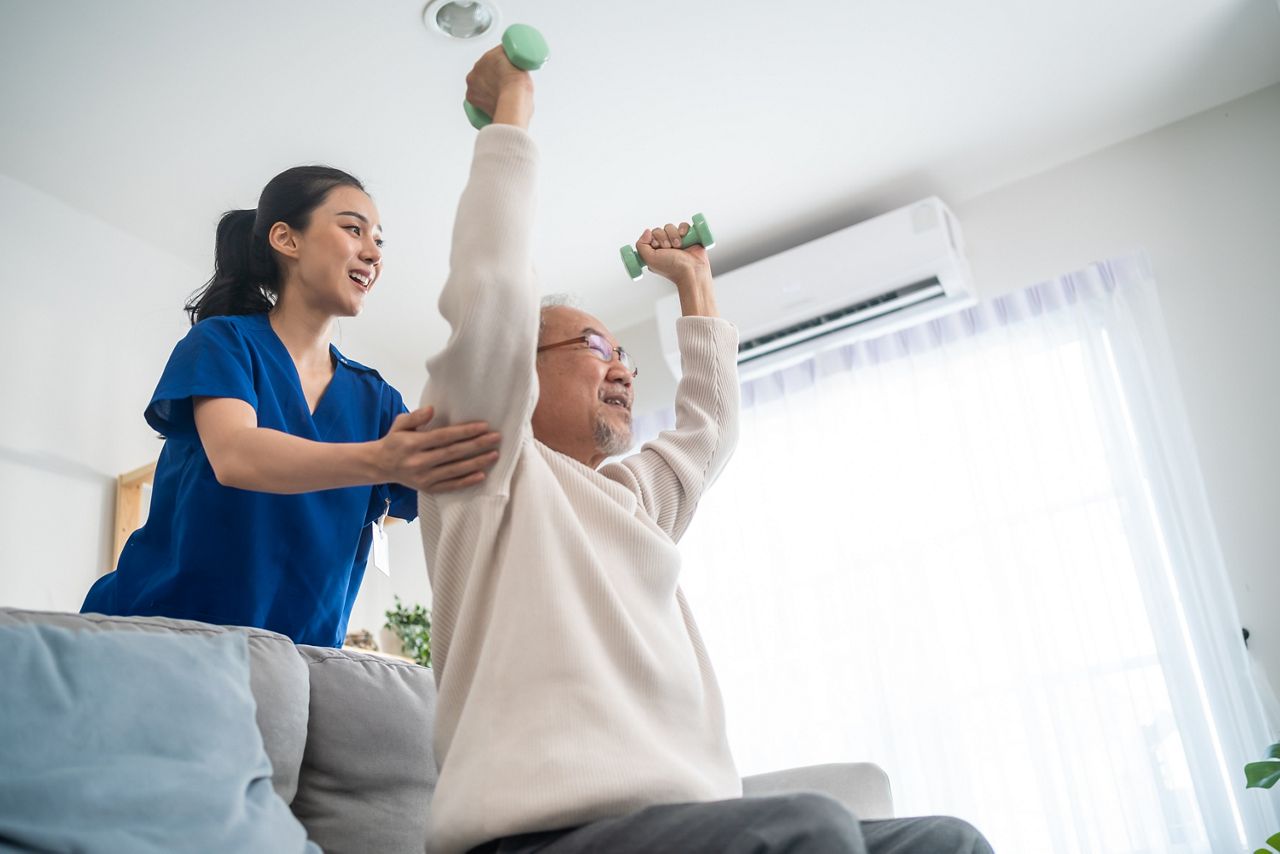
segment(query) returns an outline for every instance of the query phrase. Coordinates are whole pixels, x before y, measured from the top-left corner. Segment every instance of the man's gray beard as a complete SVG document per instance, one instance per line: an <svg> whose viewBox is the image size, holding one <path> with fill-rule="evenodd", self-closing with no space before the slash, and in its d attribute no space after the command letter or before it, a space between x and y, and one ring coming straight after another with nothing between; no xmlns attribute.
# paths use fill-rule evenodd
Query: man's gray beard
<svg viewBox="0 0 1280 854"><path fill-rule="evenodd" d="M629 426L620 430L607 420L604 414L599 414L595 420L594 435L597 451L607 456L616 456L624 453L632 447L633 441L632 432Z"/></svg>

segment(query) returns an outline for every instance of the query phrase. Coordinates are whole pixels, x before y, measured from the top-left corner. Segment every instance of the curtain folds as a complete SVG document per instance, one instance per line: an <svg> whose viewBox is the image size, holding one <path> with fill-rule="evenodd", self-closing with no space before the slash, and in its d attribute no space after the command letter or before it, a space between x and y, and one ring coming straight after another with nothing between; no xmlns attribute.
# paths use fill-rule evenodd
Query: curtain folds
<svg viewBox="0 0 1280 854"><path fill-rule="evenodd" d="M817 762L873 760L889 771L899 814L950 813L972 820L1002 852L1200 852L1241 850L1280 828L1271 800L1243 788L1243 763L1260 757L1270 735L1254 683L1179 394L1149 263L1137 254L1118 258L892 335L836 349L745 385L742 436L734 461L707 497L683 542L685 587L713 656L727 703L731 740L743 774ZM667 411L636 421L640 439L670 424Z"/></svg>

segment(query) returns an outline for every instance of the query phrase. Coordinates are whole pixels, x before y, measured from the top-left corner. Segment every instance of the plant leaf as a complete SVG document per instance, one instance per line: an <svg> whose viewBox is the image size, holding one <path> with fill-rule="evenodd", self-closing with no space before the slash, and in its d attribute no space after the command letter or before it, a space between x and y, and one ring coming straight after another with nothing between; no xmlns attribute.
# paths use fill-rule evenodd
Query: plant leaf
<svg viewBox="0 0 1280 854"><path fill-rule="evenodd" d="M1280 759L1268 759L1263 761L1247 763L1244 767L1247 781L1246 788L1270 788L1280 781Z"/></svg>
<svg viewBox="0 0 1280 854"><path fill-rule="evenodd" d="M1267 843L1278 850L1280 850L1280 833L1276 833L1267 839Z"/></svg>
<svg viewBox="0 0 1280 854"><path fill-rule="evenodd" d="M1277 743L1270 745L1267 751L1267 758L1280 759L1280 743Z"/></svg>

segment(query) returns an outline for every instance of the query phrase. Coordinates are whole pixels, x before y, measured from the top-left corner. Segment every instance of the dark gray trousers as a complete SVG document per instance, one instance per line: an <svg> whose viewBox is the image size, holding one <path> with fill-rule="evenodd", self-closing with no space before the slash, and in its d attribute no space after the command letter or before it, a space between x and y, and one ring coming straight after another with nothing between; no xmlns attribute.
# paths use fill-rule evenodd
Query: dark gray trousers
<svg viewBox="0 0 1280 854"><path fill-rule="evenodd" d="M946 817L909 818L859 822L843 805L831 798L818 794L799 793L776 796L653 806L625 816L597 821L581 827L507 837L473 848L469 854L717 854L991 854L993 848L977 830L962 820Z"/></svg>

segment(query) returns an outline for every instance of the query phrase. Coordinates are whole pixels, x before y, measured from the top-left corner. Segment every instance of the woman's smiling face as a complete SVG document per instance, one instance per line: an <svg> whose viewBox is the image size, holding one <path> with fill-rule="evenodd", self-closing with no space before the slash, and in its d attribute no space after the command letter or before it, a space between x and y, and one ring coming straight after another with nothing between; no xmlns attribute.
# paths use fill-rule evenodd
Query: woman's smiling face
<svg viewBox="0 0 1280 854"><path fill-rule="evenodd" d="M293 287L310 307L333 316L355 316L362 310L365 298L380 276L382 261L382 231L377 207L366 193L352 186L339 186L330 191L322 204L312 211L306 228L299 232L282 223L276 223L272 230L272 244L286 259L285 292Z"/></svg>

